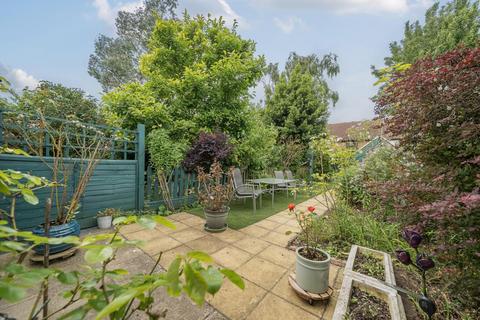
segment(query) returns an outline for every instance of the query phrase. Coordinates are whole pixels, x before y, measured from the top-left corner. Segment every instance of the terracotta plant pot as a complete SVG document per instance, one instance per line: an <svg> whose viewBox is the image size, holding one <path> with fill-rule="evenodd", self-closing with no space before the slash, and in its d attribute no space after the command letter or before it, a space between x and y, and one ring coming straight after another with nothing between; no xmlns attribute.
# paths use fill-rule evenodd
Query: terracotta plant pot
<svg viewBox="0 0 480 320"><path fill-rule="evenodd" d="M311 293L321 294L327 291L329 284L329 279L330 255L326 252L319 249L314 249L322 253L328 258L326 260L320 261L311 260L304 257L299 253L304 247L299 247L296 251L296 281L299 286L304 290Z"/></svg>
<svg viewBox="0 0 480 320"><path fill-rule="evenodd" d="M223 211L212 211L204 208L204 214L206 219L205 230L215 232L224 231L227 227L227 220L230 208L228 207Z"/></svg>

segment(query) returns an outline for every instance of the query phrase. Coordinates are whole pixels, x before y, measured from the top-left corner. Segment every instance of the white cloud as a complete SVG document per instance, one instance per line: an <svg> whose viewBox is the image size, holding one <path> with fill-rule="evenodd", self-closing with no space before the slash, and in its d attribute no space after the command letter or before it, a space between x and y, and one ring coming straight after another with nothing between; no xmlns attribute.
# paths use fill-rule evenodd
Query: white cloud
<svg viewBox="0 0 480 320"><path fill-rule="evenodd" d="M112 27L115 25L115 19L119 11L133 12L137 9L143 6L143 0L138 0L122 3L117 3L112 6L108 0L93 0L93 4L97 11L97 17L101 20L108 24Z"/></svg>
<svg viewBox="0 0 480 320"><path fill-rule="evenodd" d="M382 12L387 13L402 13L408 11L413 6L424 6L431 1L429 0L250 0L253 6L261 6L273 9L286 9L291 10L306 9L310 10L319 9L319 10L324 9L340 14L374 13L378 13Z"/></svg>
<svg viewBox="0 0 480 320"><path fill-rule="evenodd" d="M23 89L28 86L30 89L34 89L39 83L39 82L34 76L29 74L25 71L21 69L17 68L10 68L0 64L0 75L4 76L10 83L13 89L18 91Z"/></svg>
<svg viewBox="0 0 480 320"><path fill-rule="evenodd" d="M180 2L179 14L186 9L188 13L193 15L200 14L204 15L211 14L212 16L217 18L222 17L228 25L232 25L235 20L238 23L239 27L245 29L249 27L248 22L234 10L227 0L205 0L201 1L195 0L185 0Z"/></svg>
<svg viewBox="0 0 480 320"><path fill-rule="evenodd" d="M305 27L305 24L302 19L294 16L293 17L289 17L286 19L281 19L277 17L276 16L273 20L276 26L281 29L284 33L289 34L297 27Z"/></svg>

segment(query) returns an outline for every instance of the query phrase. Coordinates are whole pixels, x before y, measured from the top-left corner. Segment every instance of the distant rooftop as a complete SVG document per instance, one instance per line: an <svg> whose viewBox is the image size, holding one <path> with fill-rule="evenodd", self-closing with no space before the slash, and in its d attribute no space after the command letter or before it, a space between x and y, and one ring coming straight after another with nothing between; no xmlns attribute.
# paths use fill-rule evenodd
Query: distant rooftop
<svg viewBox="0 0 480 320"><path fill-rule="evenodd" d="M368 131L369 137L367 140L373 139L374 137L382 135L382 128L375 125L365 125L373 120L366 120L364 121L356 121L336 123L327 125L327 129L332 136L336 136L339 140L346 141L353 140L352 137L349 137L349 130L360 129L365 126L367 131Z"/></svg>

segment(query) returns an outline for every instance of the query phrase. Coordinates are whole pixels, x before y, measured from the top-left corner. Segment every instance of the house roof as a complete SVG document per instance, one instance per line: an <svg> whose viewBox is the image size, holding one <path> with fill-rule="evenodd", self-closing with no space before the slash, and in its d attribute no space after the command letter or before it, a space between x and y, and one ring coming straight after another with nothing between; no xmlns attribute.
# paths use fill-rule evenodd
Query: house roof
<svg viewBox="0 0 480 320"><path fill-rule="evenodd" d="M348 136L348 130L351 128L356 128L356 127L360 128L365 121L353 121L351 122L346 122L330 124L327 125L327 129L332 136L335 136L341 140L345 141L353 139ZM368 126L368 130L370 137L368 140L372 139L377 136L382 136L382 128L375 126Z"/></svg>

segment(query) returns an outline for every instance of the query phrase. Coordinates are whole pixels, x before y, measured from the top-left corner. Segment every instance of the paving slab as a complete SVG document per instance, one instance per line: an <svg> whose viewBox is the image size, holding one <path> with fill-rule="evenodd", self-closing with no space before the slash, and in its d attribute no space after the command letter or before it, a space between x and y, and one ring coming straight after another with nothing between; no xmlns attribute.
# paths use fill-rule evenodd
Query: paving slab
<svg viewBox="0 0 480 320"><path fill-rule="evenodd" d="M268 230L272 230L280 226L280 223L272 221L266 220L262 220L254 224L255 225L264 228Z"/></svg>
<svg viewBox="0 0 480 320"><path fill-rule="evenodd" d="M261 238L267 234L268 232L269 234L269 230L255 225L251 225L247 227L242 229L241 228L241 232L253 237Z"/></svg>
<svg viewBox="0 0 480 320"><path fill-rule="evenodd" d="M176 247L180 246L182 243L174 239L167 236L163 236L163 237L156 238L145 242L140 248L146 253L151 256L155 256L161 252L167 251Z"/></svg>
<svg viewBox="0 0 480 320"><path fill-rule="evenodd" d="M213 298L211 297L207 298L208 302L219 311L230 319L235 320L245 319L253 310L268 292L248 280L244 280L245 284L245 288L243 291L228 281L224 282L221 289ZM281 320L286 318L277 318Z"/></svg>
<svg viewBox="0 0 480 320"><path fill-rule="evenodd" d="M275 245L271 245L258 254L259 257L274 263L285 268L289 268L294 264L295 260L295 256L294 252L285 248Z"/></svg>
<svg viewBox="0 0 480 320"><path fill-rule="evenodd" d="M267 242L257 238L249 237L247 237L234 243L233 244L234 246L250 253L251 254L255 255L257 254L266 248L271 244Z"/></svg>
<svg viewBox="0 0 480 320"><path fill-rule="evenodd" d="M228 243L210 235L207 235L200 238L187 242L186 245L187 246L194 250L202 251L208 253L208 254L212 254L227 246L229 244Z"/></svg>
<svg viewBox="0 0 480 320"><path fill-rule="evenodd" d="M225 231L217 233L211 233L212 236L217 238L225 242L232 243L236 242L242 239L246 238L247 235L241 232L235 230L229 229L225 230Z"/></svg>
<svg viewBox="0 0 480 320"><path fill-rule="evenodd" d="M128 240L137 240L148 241L153 239L156 238L162 237L163 235L160 231L154 228L155 229L145 229L134 232L129 233L124 235Z"/></svg>
<svg viewBox="0 0 480 320"><path fill-rule="evenodd" d="M248 261L244 264L237 268L236 272L246 279L267 290L271 290L277 282L281 279L282 275L286 273L288 270L264 259L255 257Z"/></svg>
<svg viewBox="0 0 480 320"><path fill-rule="evenodd" d="M272 231L266 235L261 239L263 239L268 242L275 244L282 247L286 247L289 242L294 236L293 234L280 233Z"/></svg>
<svg viewBox="0 0 480 320"><path fill-rule="evenodd" d="M169 236L180 242L185 243L202 237L205 236L205 233L201 231L191 228L187 228L187 229L169 234Z"/></svg>
<svg viewBox="0 0 480 320"><path fill-rule="evenodd" d="M253 311L247 318L249 320L269 320L290 319L313 320L318 320L319 318L296 306L295 306L279 297L270 293L269 293Z"/></svg>
<svg viewBox="0 0 480 320"><path fill-rule="evenodd" d="M232 246L228 246L211 255L215 261L215 262L227 268L235 269L244 263L252 257L252 255L242 250Z"/></svg>
<svg viewBox="0 0 480 320"><path fill-rule="evenodd" d="M154 228L156 229L164 234L168 234L167 235L172 233L181 231L189 228L189 226L180 222L173 220L171 220L175 226L175 229L170 228L163 225L156 224L158 225Z"/></svg>

